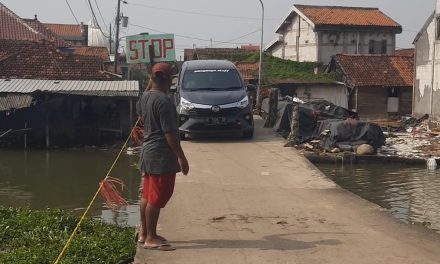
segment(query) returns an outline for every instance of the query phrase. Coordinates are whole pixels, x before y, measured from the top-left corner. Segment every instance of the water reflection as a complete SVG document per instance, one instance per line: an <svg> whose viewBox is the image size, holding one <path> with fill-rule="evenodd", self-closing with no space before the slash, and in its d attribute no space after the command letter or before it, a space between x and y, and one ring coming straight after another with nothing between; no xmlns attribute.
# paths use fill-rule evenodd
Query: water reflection
<svg viewBox="0 0 440 264"><path fill-rule="evenodd" d="M362 197L390 210L391 214L395 217L407 223L424 225L440 233L440 171L427 171L424 166L419 167L409 166L402 164L360 164L352 165L316 164L321 171L342 187L351 191Z"/></svg>
<svg viewBox="0 0 440 264"><path fill-rule="evenodd" d="M103 178L117 153L113 151L91 150L52 151L33 151L29 152L0 150L0 205L9 206L28 207L38 209L49 207L67 209L78 215L84 211L97 189L99 183ZM138 205L138 190L140 177L134 165L137 161L136 157L129 157L123 156L115 168L111 176L123 179L127 189L123 196L130 201L130 206L122 209L115 215L104 205L100 199L93 205L90 216L95 217L101 217L106 221L112 223L135 225L139 222Z"/></svg>

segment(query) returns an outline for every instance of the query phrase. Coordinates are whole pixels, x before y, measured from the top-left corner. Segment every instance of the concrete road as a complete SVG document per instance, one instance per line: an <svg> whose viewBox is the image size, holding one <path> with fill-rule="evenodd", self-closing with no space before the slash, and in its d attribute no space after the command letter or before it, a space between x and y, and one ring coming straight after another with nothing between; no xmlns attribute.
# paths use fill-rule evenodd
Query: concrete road
<svg viewBox="0 0 440 264"><path fill-rule="evenodd" d="M190 264L226 263L230 264L253 263L286 263L367 264L440 263L440 236L419 227L411 227L394 219L384 210L338 187L324 176L295 150L283 147L283 140L273 136L270 130L258 128L254 141L245 141L238 139L208 140L191 140L183 144L191 165L190 175L186 177L179 175L174 196L168 207L161 213L159 233L169 239L178 250L171 252L162 252L146 250L139 247L135 263L162 264L169 263ZM257 119L257 126L262 127L262 121Z"/></svg>

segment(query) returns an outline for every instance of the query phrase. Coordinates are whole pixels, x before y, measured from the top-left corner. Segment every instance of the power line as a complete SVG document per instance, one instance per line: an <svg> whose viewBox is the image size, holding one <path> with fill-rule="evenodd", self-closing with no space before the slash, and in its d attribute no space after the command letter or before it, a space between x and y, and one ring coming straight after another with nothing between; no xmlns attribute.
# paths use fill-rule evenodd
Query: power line
<svg viewBox="0 0 440 264"><path fill-rule="evenodd" d="M98 4L97 0L94 0L96 6L98 10L98 12L102 21L103 22L106 29L109 30L105 21L102 14Z"/></svg>
<svg viewBox="0 0 440 264"><path fill-rule="evenodd" d="M96 16L92 5L90 0L86 0L88 4L94 20L96 23L96 25L102 34L107 38L109 38L102 30L101 26L100 26Z"/></svg>
<svg viewBox="0 0 440 264"><path fill-rule="evenodd" d="M205 39L197 37L187 36L188 35L173 34L178 37L194 40L197 40L207 42L211 42L219 44L226 44L245 45L250 43L231 42L227 41L217 41L210 39ZM171 34L171 33L155 29L144 26L133 24L129 24L129 25L140 28L149 30L155 32L165 34ZM251 34L251 33L247 34L246 35L246 36ZM254 33L256 32L252 32L252 35ZM243 36L239 38L237 39L239 39L243 37Z"/></svg>
<svg viewBox="0 0 440 264"><path fill-rule="evenodd" d="M65 1L68 6L68 8L69 8L71 13L75 19L78 25L79 24L80 24L71 7L68 1L69 0L65 0Z"/></svg>
<svg viewBox="0 0 440 264"><path fill-rule="evenodd" d="M87 0L87 2L89 6L91 12L94 20L96 23L99 29L100 28L101 28L95 14L94 10L90 1L91 0Z"/></svg>
<svg viewBox="0 0 440 264"><path fill-rule="evenodd" d="M198 12L183 10L173 9L154 6L138 3L129 2L128 4L145 7L153 9L171 12L187 14L193 15L197 15L213 17L228 18L234 19L249 20L261 20L261 18L253 17L249 17L233 16L217 14L209 13ZM280 20L278 19L265 19L268 20Z"/></svg>
<svg viewBox="0 0 440 264"><path fill-rule="evenodd" d="M239 40L246 37L254 34L261 31L260 29L254 31L241 36L227 41L217 43L215 46L219 46L219 45L231 43L231 42Z"/></svg>
<svg viewBox="0 0 440 264"><path fill-rule="evenodd" d="M159 33L165 34L169 34L171 33L167 32L151 28L143 26L132 24L129 25L149 30ZM199 38L197 37L193 37L184 35L174 34L176 36L189 39L202 41L211 42L211 40Z"/></svg>

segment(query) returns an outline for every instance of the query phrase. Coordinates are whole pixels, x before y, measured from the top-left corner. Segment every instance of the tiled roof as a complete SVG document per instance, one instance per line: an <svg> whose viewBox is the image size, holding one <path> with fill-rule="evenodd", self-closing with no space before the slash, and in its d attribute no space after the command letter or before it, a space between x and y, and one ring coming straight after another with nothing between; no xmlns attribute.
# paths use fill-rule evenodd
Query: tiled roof
<svg viewBox="0 0 440 264"><path fill-rule="evenodd" d="M0 62L5 59L9 57L10 55L6 53L0 53Z"/></svg>
<svg viewBox="0 0 440 264"><path fill-rule="evenodd" d="M71 37L73 36L78 37L82 37L81 27L80 25L70 24L59 24L49 23L45 23L46 26L57 35L59 36L66 37Z"/></svg>
<svg viewBox="0 0 440 264"><path fill-rule="evenodd" d="M0 39L26 40L38 41L44 39L44 35L35 30L19 17L0 2Z"/></svg>
<svg viewBox="0 0 440 264"><path fill-rule="evenodd" d="M294 6L299 10L316 25L325 25L364 26L371 27L369 26L382 27L401 27L399 24L376 8L349 7L331 6L318 6L298 5Z"/></svg>
<svg viewBox="0 0 440 264"><path fill-rule="evenodd" d="M395 55L398 56L407 56L414 57L415 49L413 48L409 48L407 49L399 49L395 51Z"/></svg>
<svg viewBox="0 0 440 264"><path fill-rule="evenodd" d="M110 76L102 72L102 59L92 56L84 56L73 54L63 53L63 51L54 47L51 43L45 42L41 43L37 42L6 40L0 40L0 54L10 54L7 58L0 61L0 78L19 79L45 79L68 80L109 80Z"/></svg>
<svg viewBox="0 0 440 264"><path fill-rule="evenodd" d="M336 55L334 58L336 62L342 70L353 86L359 87L360 86L373 86L396 87L402 86L413 87L413 58L406 56L395 56L373 55Z"/></svg>
<svg viewBox="0 0 440 264"><path fill-rule="evenodd" d="M35 30L39 32L44 35L46 40L53 41L56 46L59 47L66 47L70 45L60 38L51 30L44 24L39 21L40 20L34 19L22 19L24 22Z"/></svg>
<svg viewBox="0 0 440 264"><path fill-rule="evenodd" d="M259 51L259 46L250 45L248 46L242 46L239 48L205 48L189 49L185 49L184 52L185 60L191 60L196 59L201 60L218 59L223 60L221 59L234 60L235 56L243 54L251 54L255 53Z"/></svg>
<svg viewBox="0 0 440 264"><path fill-rule="evenodd" d="M106 62L110 61L109 52L107 48L105 47L74 47L75 53L75 54L79 55L88 56L92 56L99 57L102 61Z"/></svg>
<svg viewBox="0 0 440 264"><path fill-rule="evenodd" d="M59 47L68 46L63 40L57 37L55 33L54 33L36 19L23 19L19 17L0 2L0 39L18 40L39 41L45 40L54 42L55 45Z"/></svg>
<svg viewBox="0 0 440 264"><path fill-rule="evenodd" d="M245 63L236 63L236 65L240 72L244 80L249 80L258 79L259 63L251 63L253 64Z"/></svg>
<svg viewBox="0 0 440 264"><path fill-rule="evenodd" d="M251 44L247 45L242 45L241 48L242 49L249 52L258 52L260 50L260 46L258 45L254 45Z"/></svg>
<svg viewBox="0 0 440 264"><path fill-rule="evenodd" d="M401 34L402 29L401 25L382 12L377 8L352 7L332 6L295 5L294 6L290 13L284 21L288 21L293 14L299 12L301 13L314 24L316 29L332 27L346 27L364 29L372 28L373 29L384 28L391 29ZM277 32L285 26L283 22L278 28Z"/></svg>

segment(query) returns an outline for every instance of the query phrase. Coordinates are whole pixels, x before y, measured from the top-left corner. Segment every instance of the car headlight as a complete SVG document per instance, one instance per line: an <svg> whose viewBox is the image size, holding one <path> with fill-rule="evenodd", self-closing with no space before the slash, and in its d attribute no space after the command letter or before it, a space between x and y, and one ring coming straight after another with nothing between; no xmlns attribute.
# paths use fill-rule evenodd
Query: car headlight
<svg viewBox="0 0 440 264"><path fill-rule="evenodd" d="M195 107L192 103L183 98L181 98L181 103L180 101L181 108L182 108L187 111L194 109Z"/></svg>
<svg viewBox="0 0 440 264"><path fill-rule="evenodd" d="M247 96L245 97L239 102L238 103L238 107L242 109L246 108L249 104L249 100Z"/></svg>

